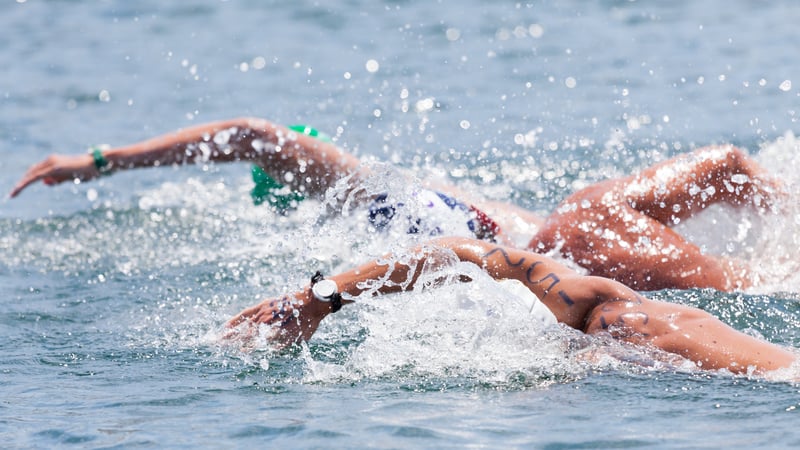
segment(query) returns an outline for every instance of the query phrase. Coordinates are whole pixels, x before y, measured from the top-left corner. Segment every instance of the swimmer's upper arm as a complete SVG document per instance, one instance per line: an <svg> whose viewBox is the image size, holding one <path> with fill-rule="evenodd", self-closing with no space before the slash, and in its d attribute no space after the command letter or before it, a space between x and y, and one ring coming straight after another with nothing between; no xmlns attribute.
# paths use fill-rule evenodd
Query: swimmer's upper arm
<svg viewBox="0 0 800 450"><path fill-rule="evenodd" d="M447 248L454 252L461 261L471 262L481 267L491 276L496 279L510 278L519 280L526 284L537 296L541 298L563 279L581 276L571 269L546 256L532 252L504 246L470 238L443 238L433 241L435 245Z"/></svg>
<svg viewBox="0 0 800 450"><path fill-rule="evenodd" d="M585 325L593 311L604 304L612 302L632 302L641 303L644 299L634 291L616 281L600 277L582 275L574 272L559 275L552 273L539 280L532 286L529 282L529 287L556 316L559 321L579 330L584 330Z"/></svg>
<svg viewBox="0 0 800 450"><path fill-rule="evenodd" d="M644 298L632 289L621 283L614 280L602 277L592 276L583 276L584 282L590 285L596 299L601 302L606 301L639 301Z"/></svg>

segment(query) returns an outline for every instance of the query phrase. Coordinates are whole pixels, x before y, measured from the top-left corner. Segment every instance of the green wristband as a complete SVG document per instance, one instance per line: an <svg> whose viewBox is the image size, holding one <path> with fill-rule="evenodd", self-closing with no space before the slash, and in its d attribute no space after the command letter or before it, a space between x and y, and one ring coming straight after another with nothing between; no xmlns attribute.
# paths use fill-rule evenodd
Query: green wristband
<svg viewBox="0 0 800 450"><path fill-rule="evenodd" d="M91 150L91 154L93 158L94 165L98 171L102 174L106 174L110 172L110 164L108 160L104 156L100 148L98 147L93 147Z"/></svg>

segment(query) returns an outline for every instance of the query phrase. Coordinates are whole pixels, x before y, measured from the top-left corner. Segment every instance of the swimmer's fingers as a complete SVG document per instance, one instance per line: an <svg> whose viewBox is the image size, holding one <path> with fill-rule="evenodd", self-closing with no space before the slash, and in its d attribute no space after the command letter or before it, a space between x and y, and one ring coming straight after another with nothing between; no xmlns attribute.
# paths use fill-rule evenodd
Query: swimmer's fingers
<svg viewBox="0 0 800 450"><path fill-rule="evenodd" d="M255 323L272 324L278 322L284 315L288 313L292 306L288 297L282 297L284 298L267 300L261 303L243 310L233 318L228 321L227 326L229 328L236 327L244 323Z"/></svg>
<svg viewBox="0 0 800 450"><path fill-rule="evenodd" d="M242 311L226 323L228 330L223 337L227 339L253 335L260 326L267 325L273 329L268 339L277 347L282 348L297 343L306 338L301 329L300 311L289 297L268 300Z"/></svg>
<svg viewBox="0 0 800 450"><path fill-rule="evenodd" d="M32 167L27 171L19 182L15 186L12 190L10 194L11 198L15 197L23 190L28 186L33 183L39 180L44 178L39 167L41 163Z"/></svg>
<svg viewBox="0 0 800 450"><path fill-rule="evenodd" d="M248 308L242 311L235 316L226 323L226 328L231 329L235 328L245 323L253 322L252 318L256 315L258 311L261 307L261 304Z"/></svg>
<svg viewBox="0 0 800 450"><path fill-rule="evenodd" d="M40 180L47 185L53 185L76 179L87 180L96 177L99 173L95 167L93 159L90 155L67 156L56 155L52 155L44 160L30 167L20 180L11 191L10 197L15 197L22 191L30 185Z"/></svg>
<svg viewBox="0 0 800 450"><path fill-rule="evenodd" d="M774 177L769 182L767 188L766 186L767 196L766 205L772 212L781 214L787 212L793 204L791 200L792 198L790 187L788 183L780 178Z"/></svg>
<svg viewBox="0 0 800 450"><path fill-rule="evenodd" d="M777 214L784 214L792 205L790 191L788 184L779 178L762 176L762 177L751 179L749 185L742 189L744 193L741 198L743 203L748 203L763 211L768 211Z"/></svg>
<svg viewBox="0 0 800 450"><path fill-rule="evenodd" d="M294 294L275 299L266 300L255 306L246 309L227 322L227 328L232 332L226 333L226 337L245 336L260 333L266 325L270 332L266 338L279 349L285 347L305 341L311 338L321 322L332 310L329 302L312 301L310 289L306 289Z"/></svg>

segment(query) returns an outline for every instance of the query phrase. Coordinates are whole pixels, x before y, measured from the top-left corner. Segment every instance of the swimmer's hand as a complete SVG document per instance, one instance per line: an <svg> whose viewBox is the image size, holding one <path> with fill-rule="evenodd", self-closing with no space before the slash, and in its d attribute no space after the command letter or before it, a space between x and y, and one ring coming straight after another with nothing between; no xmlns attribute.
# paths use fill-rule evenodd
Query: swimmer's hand
<svg viewBox="0 0 800 450"><path fill-rule="evenodd" d="M30 185L40 180L47 185L55 185L67 181L72 181L76 179L83 181L89 180L100 176L100 173L94 164L93 156L88 155L51 155L44 160L30 167L10 193L11 198L15 197L23 190Z"/></svg>
<svg viewBox="0 0 800 450"><path fill-rule="evenodd" d="M331 313L330 303L322 302L313 298L309 288L293 295L275 299L268 299L255 306L245 309L229 321L226 326L228 330L224 336L229 339L252 339L258 335L261 327L269 327L268 339L278 348L284 348L308 340L317 329L322 319Z"/></svg>

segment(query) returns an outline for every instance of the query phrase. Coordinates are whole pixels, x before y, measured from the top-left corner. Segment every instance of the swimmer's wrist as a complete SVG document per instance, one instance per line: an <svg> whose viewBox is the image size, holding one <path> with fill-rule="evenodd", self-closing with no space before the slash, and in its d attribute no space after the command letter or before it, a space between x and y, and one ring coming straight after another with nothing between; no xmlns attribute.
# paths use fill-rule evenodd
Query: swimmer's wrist
<svg viewBox="0 0 800 450"><path fill-rule="evenodd" d="M307 290L310 294L310 300L316 303L328 314L337 312L341 309L343 302L342 296L338 284L332 279L326 279L319 270L311 278L309 286Z"/></svg>
<svg viewBox="0 0 800 450"><path fill-rule="evenodd" d="M312 316L317 316L320 320L333 312L330 302L324 302L317 299L314 294L310 285L307 285L296 297L301 300L305 308L304 311L308 313Z"/></svg>
<svg viewBox="0 0 800 450"><path fill-rule="evenodd" d="M106 156L103 152L103 150L107 149L107 146L93 146L89 152L93 161L93 165L100 175L109 175L112 171L113 165Z"/></svg>

